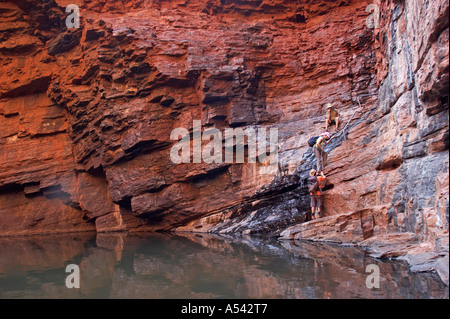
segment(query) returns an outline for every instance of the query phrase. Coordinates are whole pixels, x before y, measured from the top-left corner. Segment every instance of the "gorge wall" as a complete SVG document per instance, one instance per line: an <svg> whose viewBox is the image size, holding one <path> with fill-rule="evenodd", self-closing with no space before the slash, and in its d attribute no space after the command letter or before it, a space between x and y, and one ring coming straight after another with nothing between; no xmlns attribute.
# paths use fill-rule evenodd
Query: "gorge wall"
<svg viewBox="0 0 450 319"><path fill-rule="evenodd" d="M433 261L432 268L442 259L448 260L448 205L449 184L448 161L448 15L448 0L383 1L358 0L326 1L207 0L152 1L22 0L0 2L0 59L3 71L0 77L0 235L96 230L100 232L162 230L228 233L275 233L285 239L302 238L371 245L380 256L407 256L406 251L426 252ZM169 138L173 128L186 128L192 133L194 120L201 120L202 128L278 128L279 168L270 174L260 174L265 167L260 163L199 163L173 164L169 152L176 141ZM324 111L329 101L340 110L346 130L329 144L324 219L303 223L310 204L304 180L314 164L314 157L305 141L324 130ZM72 3L80 5L81 28L67 29L65 7ZM368 21L376 16L366 10L370 4L379 10L379 20ZM406 243L399 249L393 249L393 243Z"/></svg>
<svg viewBox="0 0 450 319"><path fill-rule="evenodd" d="M330 216L320 221L292 227L281 233L284 239L300 238L355 243L368 248L377 257L398 257L409 262L416 271L437 270L448 286L448 82L448 1L381 1L377 3L381 10L381 23L374 35L377 59L376 65L378 97L369 116L349 131L348 139L343 146L332 150L327 171L331 182L336 186L326 194L326 209ZM341 207L346 205L347 214L335 210L336 202Z"/></svg>

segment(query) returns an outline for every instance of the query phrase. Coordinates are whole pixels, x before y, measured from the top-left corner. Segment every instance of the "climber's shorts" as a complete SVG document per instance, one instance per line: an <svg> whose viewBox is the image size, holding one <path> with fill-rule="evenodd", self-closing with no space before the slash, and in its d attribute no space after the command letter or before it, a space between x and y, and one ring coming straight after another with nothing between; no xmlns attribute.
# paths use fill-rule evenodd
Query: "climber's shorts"
<svg viewBox="0 0 450 319"><path fill-rule="evenodd" d="M321 208L323 203L323 196L319 195L310 195L311 199L311 207Z"/></svg>

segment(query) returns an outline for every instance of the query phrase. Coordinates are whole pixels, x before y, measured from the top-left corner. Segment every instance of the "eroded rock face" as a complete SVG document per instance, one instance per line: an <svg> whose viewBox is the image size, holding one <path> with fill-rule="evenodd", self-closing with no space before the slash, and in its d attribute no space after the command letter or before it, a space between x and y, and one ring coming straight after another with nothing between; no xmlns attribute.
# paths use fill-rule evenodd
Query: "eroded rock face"
<svg viewBox="0 0 450 319"><path fill-rule="evenodd" d="M273 175L260 174L260 164L173 164L168 152L175 142L169 139L174 127L192 130L193 120L201 120L203 127L276 127L279 131L281 160L291 173L301 163L307 132L323 130L319 121L325 101L340 100L344 109L351 108L352 95L373 88L375 78L372 71L375 61L372 51L372 32L364 27L366 2L324 3L324 7L309 3L279 2L220 3L216 1L176 3L167 1L146 3L129 1L85 2L81 4L82 24L80 29L66 29L65 24L64 1L41 4L36 1L24 1L19 4L3 3L5 22L1 27L6 40L1 47L2 59L8 71L2 79L2 164L1 185L3 192L24 193L27 198L46 198L46 188L58 189L58 196L67 198L61 208L71 207L87 221L96 221L98 231L103 223L109 225L105 229L124 229L124 218L142 226L132 215L138 215L156 229L168 229L210 213L231 210L243 203L258 200L258 193L266 193L261 187L275 183ZM289 220L303 214L294 203L299 195L291 191L292 177L288 183L274 184L291 190L287 200L293 202ZM9 223L6 210L2 215L6 233L15 231L17 223ZM337 28L344 35L336 42L329 42ZM360 21L355 23L355 11ZM7 202L10 195L2 195Z"/></svg>
<svg viewBox="0 0 450 319"><path fill-rule="evenodd" d="M79 1L82 19L80 29L68 29L65 25L67 1L45 2L29 0L18 3L4 2L0 3L0 57L4 71L0 79L0 234L79 230L115 231L126 230L168 230L229 233L279 233L287 227L301 223L284 234L306 234L312 239L324 236L340 242L359 242L390 233L414 234L416 242L432 243L430 249L445 251L448 226L448 5L445 1L378 1L380 25L373 29L368 23L370 1L209 1ZM195 120L200 120L203 128L278 128L279 168L271 174L260 174L265 167L260 163L198 163L174 164L169 152L176 141L169 138L174 128L185 128L193 134ZM306 140L323 131L325 104L333 102L341 113L341 128L346 127L327 147L328 157L324 220L304 224L309 205L305 179L315 162Z"/></svg>
<svg viewBox="0 0 450 319"><path fill-rule="evenodd" d="M382 18L380 28L375 31L379 95L377 103L367 119L350 130L348 142L333 151L329 157L328 177L335 187L327 193L325 202L328 217L323 220L290 228L281 235L284 239L290 238L359 243L370 246L376 256L399 257L409 262L416 271L436 270L448 286L448 273L442 272L442 266L448 259L448 50L448 26L448 4L444 1L414 1L386 2L378 2ZM340 210L343 206L352 213L340 216ZM406 234L412 241L402 239Z"/></svg>
<svg viewBox="0 0 450 319"><path fill-rule="evenodd" d="M418 236L419 240L429 241L438 247L441 239L448 235L448 123L448 93L440 88L448 87L448 47L440 47L448 36L448 7L444 2L413 4L400 2L380 3L381 25L374 30L372 52L377 55L375 70L377 77L377 97L362 94L342 120L344 124L350 119L347 136L341 136L327 147L329 154L325 172L328 177L328 189L325 196L325 216L332 218L331 229L327 228L325 221L315 226L302 225L301 229L308 230L308 236L296 231L303 238L330 238L342 242L360 242L372 236L394 232L409 232ZM207 220L214 220L212 228L206 219L194 222L189 226L179 229L202 231L236 231L236 227L230 229L230 219L223 223L227 228L215 224L218 219L211 216ZM296 171L303 182L313 159L311 154L302 149L303 161ZM424 19L430 19L422 34L416 35L411 20L424 25ZM251 224L252 220L261 219L257 211L253 217L245 220L244 224ZM276 216L282 215L276 210L282 206L275 203L271 207ZM299 192L304 193L305 189L300 182ZM353 222L336 222L339 218ZM432 14L425 9L433 6ZM303 201L303 213L308 204ZM423 47L428 47L430 51L426 53ZM242 219L234 224L240 224Z"/></svg>

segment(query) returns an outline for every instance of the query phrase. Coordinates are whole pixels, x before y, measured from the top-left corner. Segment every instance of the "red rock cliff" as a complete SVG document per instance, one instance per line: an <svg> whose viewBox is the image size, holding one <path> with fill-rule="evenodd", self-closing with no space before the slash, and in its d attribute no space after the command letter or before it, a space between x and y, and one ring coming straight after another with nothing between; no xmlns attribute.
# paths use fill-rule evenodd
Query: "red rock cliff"
<svg viewBox="0 0 450 319"><path fill-rule="evenodd" d="M288 226L303 222L309 203L303 180L315 161L306 142L310 136L323 132L325 104L332 101L340 110L346 130L328 145L328 184L325 199L325 218L315 223L303 223L288 230L284 236L340 241L359 242L392 233L403 233L439 252L448 242L448 1L437 0L389 1L348 0L344 1L218 1L46 1L23 0L14 2L0 2L0 59L3 71L0 80L0 235L93 230L99 231L169 229L242 233L278 232ZM280 166L276 174L260 174L261 164L206 164L173 164L169 154L173 143L169 135L175 127L193 131L193 120L201 120L203 128L252 127L278 128ZM64 7L73 2L80 6L81 28L67 29Z"/></svg>

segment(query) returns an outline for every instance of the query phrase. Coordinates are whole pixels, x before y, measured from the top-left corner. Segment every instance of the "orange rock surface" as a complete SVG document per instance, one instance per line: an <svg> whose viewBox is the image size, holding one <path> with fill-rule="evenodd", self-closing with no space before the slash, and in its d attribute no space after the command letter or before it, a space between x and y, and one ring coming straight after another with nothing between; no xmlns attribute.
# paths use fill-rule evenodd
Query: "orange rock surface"
<svg viewBox="0 0 450 319"><path fill-rule="evenodd" d="M370 27L368 19L376 17L367 10L372 0L323 1L137 1L50 1L44 4L34 0L0 3L0 224L0 235L95 230L102 232L112 231L167 230L232 233L278 233L291 226L285 234L308 234L307 239L327 237L340 242L360 242L390 233L414 234L418 242L428 242L436 251L448 247L448 2L440 0L402 1L375 1L380 13L379 27ZM272 174L261 174L262 164L195 163L174 165L168 154L176 141L169 139L174 128L193 129L194 120L201 120L203 128L256 127L278 128L279 168ZM324 131L325 106L329 101L341 112L341 131L326 148L328 155L324 220L303 224L309 204L305 181L315 161L306 140ZM80 6L81 28L67 29L65 6L72 3Z"/></svg>

